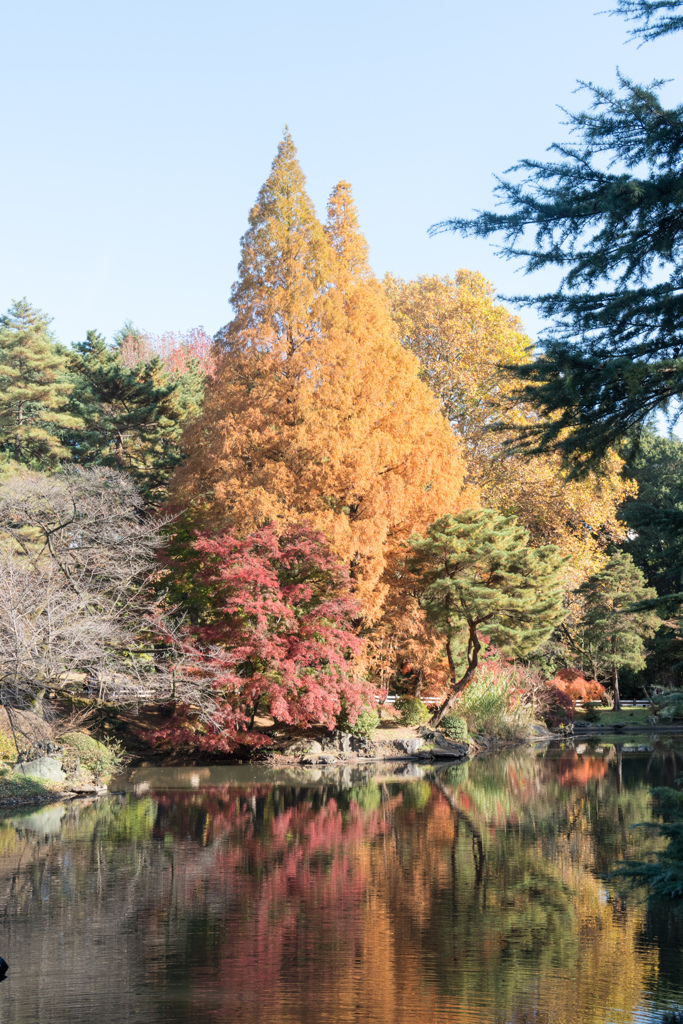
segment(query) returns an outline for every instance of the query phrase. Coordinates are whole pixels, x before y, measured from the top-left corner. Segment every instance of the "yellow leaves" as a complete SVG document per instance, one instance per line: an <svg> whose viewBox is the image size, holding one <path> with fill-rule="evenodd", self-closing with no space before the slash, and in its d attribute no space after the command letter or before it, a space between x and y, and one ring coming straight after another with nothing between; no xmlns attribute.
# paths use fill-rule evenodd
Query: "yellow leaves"
<svg viewBox="0 0 683 1024"><path fill-rule="evenodd" d="M622 539L624 530L615 513L626 496L633 493L633 486L620 476L622 464L616 453L611 453L599 479L593 475L580 482L568 482L558 455L547 454L528 459L511 456L504 445L516 426L533 413L521 407L515 396L519 381L509 367L526 363L531 357L531 340L524 334L520 320L495 301L495 290L480 274L461 270L456 278L422 277L409 283L388 276L384 282L404 344L420 358L422 375L439 398L444 413L464 445L469 477L481 490L482 504L516 514L536 544L556 543L571 560L567 569L567 585L577 586L603 563L602 551L608 541Z"/></svg>

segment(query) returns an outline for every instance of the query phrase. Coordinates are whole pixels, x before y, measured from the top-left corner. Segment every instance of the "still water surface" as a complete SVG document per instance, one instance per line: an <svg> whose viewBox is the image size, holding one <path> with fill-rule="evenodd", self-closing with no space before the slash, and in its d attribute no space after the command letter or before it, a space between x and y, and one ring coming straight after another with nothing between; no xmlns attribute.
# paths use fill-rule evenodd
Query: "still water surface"
<svg viewBox="0 0 683 1024"><path fill-rule="evenodd" d="M654 856L662 841L631 825L652 819L650 786L672 782L683 766L682 741L659 739L647 751L606 744L542 752L514 751L448 770L428 771L414 765L369 772L260 773L246 768L138 768L119 784L120 792L98 801L54 806L0 820L0 952L12 965L0 991L0 1024L210 1024L375 1024L659 1022L667 1009L683 1004L683 919L603 878L619 859Z"/></svg>

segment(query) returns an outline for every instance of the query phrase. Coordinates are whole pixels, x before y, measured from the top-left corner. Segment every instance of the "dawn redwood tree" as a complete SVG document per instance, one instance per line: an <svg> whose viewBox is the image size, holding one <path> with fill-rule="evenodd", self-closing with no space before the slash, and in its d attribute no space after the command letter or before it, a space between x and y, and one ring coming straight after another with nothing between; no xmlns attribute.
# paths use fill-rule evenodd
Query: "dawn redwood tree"
<svg viewBox="0 0 683 1024"><path fill-rule="evenodd" d="M278 531L272 522L240 539L234 532L200 535L194 540L192 558L196 567L195 585L202 588L206 607L205 624L194 629L194 639L187 637L186 652L192 649L195 664L185 673L210 679L216 708L205 731L173 723L155 737L176 746L186 744L208 750L230 750L240 743L265 742L261 735L247 735L259 710L267 711L278 721L304 728L319 723L333 729L343 702L354 720L368 688L361 675L364 644L352 627L359 613L347 567L338 564L323 535L304 525L290 525Z"/></svg>
<svg viewBox="0 0 683 1024"><path fill-rule="evenodd" d="M422 582L421 604L435 630L445 638L450 680L449 694L431 720L435 726L447 715L476 672L483 636L507 655L526 657L547 639L564 615L560 574L565 561L555 545L531 548L527 530L517 524L516 518L490 509L443 516L429 527L425 538L417 534L410 538L412 553L408 561L410 569ZM463 652L466 658L464 673L458 678Z"/></svg>
<svg viewBox="0 0 683 1024"><path fill-rule="evenodd" d="M543 416L522 426L516 445L526 451L556 448L571 462L576 473L599 467L610 448L623 441L637 441L641 426L658 410L678 416L683 398L683 217L683 106L667 108L659 100L660 81L644 87L619 74L617 90L585 84L592 102L588 110L566 115L574 141L552 145L552 161L522 159L495 188L502 210L480 213L473 219L455 218L433 227L483 237L502 235L501 253L524 260L527 272L555 268L563 275L556 290L542 295L516 297L517 303L536 306L549 325L540 336L541 352L531 363L518 369L523 399L534 404ZM674 0L621 0L615 12L638 22L633 34L647 40L683 28L683 6Z"/></svg>
<svg viewBox="0 0 683 1024"><path fill-rule="evenodd" d="M402 347L383 290L370 269L349 186L341 182L330 199L328 223L324 228L315 215L291 138L286 134L249 218L249 228L243 238L239 278L231 293L235 317L216 337L216 375L208 382L203 413L187 432L183 444L187 457L172 481L172 501L196 528L232 529L244 534L271 521L281 524L304 522L324 533L338 556L351 570L366 622L378 620L388 587L386 574L407 537L450 508L456 510L476 501L463 487L464 464L458 444L427 386L420 380L418 359Z"/></svg>
<svg viewBox="0 0 683 1024"><path fill-rule="evenodd" d="M626 667L636 670L645 668L644 639L653 636L661 622L655 611L649 608L631 610L632 606L649 601L657 596L656 591L646 586L644 575L627 552L616 552L603 569L590 578L578 591L584 602L582 639L587 657L595 674L609 677L614 691L614 711L620 711L619 669Z"/></svg>
<svg viewBox="0 0 683 1024"><path fill-rule="evenodd" d="M59 439L61 430L78 427L80 421L67 407L73 384L68 377L66 357L56 347L49 331L50 319L23 299L13 303L12 307L0 319L0 451L16 462L38 469L52 467L70 454Z"/></svg>

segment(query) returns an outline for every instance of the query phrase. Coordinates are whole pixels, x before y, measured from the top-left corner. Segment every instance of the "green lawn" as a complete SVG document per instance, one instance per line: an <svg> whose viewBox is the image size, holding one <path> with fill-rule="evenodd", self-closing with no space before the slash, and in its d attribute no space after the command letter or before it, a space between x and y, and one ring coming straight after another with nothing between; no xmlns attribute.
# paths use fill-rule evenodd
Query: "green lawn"
<svg viewBox="0 0 683 1024"><path fill-rule="evenodd" d="M599 718L598 722L586 722L585 717L585 712L583 708L577 708L575 712L575 724L597 725L602 727L618 725L629 726L646 726L653 711L649 707L625 708L618 712L606 707L597 707Z"/></svg>

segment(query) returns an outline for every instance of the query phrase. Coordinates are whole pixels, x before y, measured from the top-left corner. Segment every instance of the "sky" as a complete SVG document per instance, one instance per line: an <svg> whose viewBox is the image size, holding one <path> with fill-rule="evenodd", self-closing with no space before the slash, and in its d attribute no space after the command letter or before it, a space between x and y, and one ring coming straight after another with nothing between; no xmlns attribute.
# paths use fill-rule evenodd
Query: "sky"
<svg viewBox="0 0 683 1024"><path fill-rule="evenodd" d="M460 266L482 271L502 294L542 289L544 282L522 277L518 265L502 260L489 242L426 233L432 223L491 205L494 177L522 157L542 158L549 143L566 138L560 107L580 109L583 97L573 94L578 78L611 86L617 67L640 82L673 77L681 60L679 35L637 48L620 18L597 15L611 0L496 0L475 4L461 0L326 0L264 0L251 4L214 0L11 0L0 6L0 93L2 104L0 310L22 296L51 315L55 334L66 345L82 339L92 327L109 337L127 320L152 333L203 326L212 334L230 318L229 298L249 209L267 175L285 123L293 135L311 195L321 216L331 187L342 178L352 182L375 271L411 278L423 273L454 274ZM539 325L532 313L523 311L524 323L533 336ZM675 84L663 94L672 103L679 103Z"/></svg>

